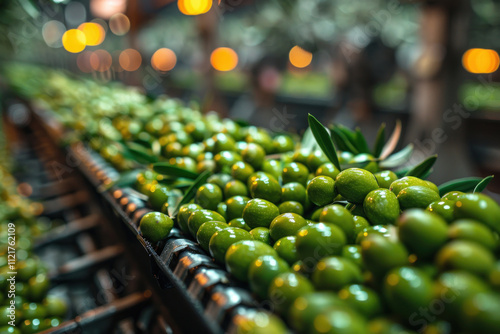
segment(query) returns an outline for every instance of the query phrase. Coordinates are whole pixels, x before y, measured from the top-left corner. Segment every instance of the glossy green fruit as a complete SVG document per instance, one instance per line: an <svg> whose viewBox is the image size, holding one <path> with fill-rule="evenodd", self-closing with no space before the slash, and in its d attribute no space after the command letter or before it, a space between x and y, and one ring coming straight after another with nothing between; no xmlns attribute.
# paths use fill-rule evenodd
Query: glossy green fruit
<svg viewBox="0 0 500 334"><path fill-rule="evenodd" d="M251 264L248 271L248 280L252 291L257 294L258 297L262 299L268 298L269 287L273 279L280 274L290 271L289 265L282 259L276 256L267 255L257 257Z"/></svg>
<svg viewBox="0 0 500 334"><path fill-rule="evenodd" d="M267 173L271 175L278 180L281 175L281 165L280 161L276 160L265 160L262 166L262 171Z"/></svg>
<svg viewBox="0 0 500 334"><path fill-rule="evenodd" d="M296 182L292 182L285 184L282 188L282 192L281 201L295 201L300 203L303 205L307 204L306 203L306 189L302 184Z"/></svg>
<svg viewBox="0 0 500 334"><path fill-rule="evenodd" d="M224 202L220 202L217 206L216 212L220 214L226 221L228 221L227 216L227 204Z"/></svg>
<svg viewBox="0 0 500 334"><path fill-rule="evenodd" d="M154 243L164 239L167 237L174 225L173 220L168 216L160 212L149 212L142 217L140 221L139 228L143 236L148 240Z"/></svg>
<svg viewBox="0 0 500 334"><path fill-rule="evenodd" d="M429 307L434 297L432 281L425 273L416 268L410 267L402 267L393 269L389 272L384 280L383 289L383 293L390 308L393 312L403 317L415 316L419 309Z"/></svg>
<svg viewBox="0 0 500 334"><path fill-rule="evenodd" d="M301 216L304 214L304 209L301 203L294 201L286 201L281 203L278 207L279 211L280 214L289 213L293 213L297 214Z"/></svg>
<svg viewBox="0 0 500 334"><path fill-rule="evenodd" d="M9 308L10 304L9 306L0 306L0 326L5 326L9 324L9 322L14 321L17 325L22 318L21 312L19 310L15 309L13 310Z"/></svg>
<svg viewBox="0 0 500 334"><path fill-rule="evenodd" d="M224 229L230 226L223 222L214 221L210 221L202 224L198 230L196 237L197 241L204 250L209 251L209 243L211 238L216 232Z"/></svg>
<svg viewBox="0 0 500 334"><path fill-rule="evenodd" d="M304 164L296 162L292 162L285 165L282 172L282 179L284 184L291 182L297 182L305 186L306 186L309 174L309 170Z"/></svg>
<svg viewBox="0 0 500 334"><path fill-rule="evenodd" d="M246 223L243 218L236 218L228 222L228 225L231 227L235 227L243 229L247 231L250 231L251 229Z"/></svg>
<svg viewBox="0 0 500 334"><path fill-rule="evenodd" d="M315 176L327 176L335 180L337 176L340 172L331 162L328 162L321 165L316 169Z"/></svg>
<svg viewBox="0 0 500 334"><path fill-rule="evenodd" d="M448 233L448 237L453 240L457 239L470 241L475 242L493 251L497 248L498 242L493 233L490 229L483 224L474 220L468 219L459 219L454 222L449 226Z"/></svg>
<svg viewBox="0 0 500 334"><path fill-rule="evenodd" d="M377 277L381 277L393 268L403 266L408 264L408 252L405 247L401 243L377 234L370 234L361 240L361 251L364 265L369 270Z"/></svg>
<svg viewBox="0 0 500 334"><path fill-rule="evenodd" d="M429 206L425 209L428 211L436 214L442 217L445 221L449 223L453 221L454 219L454 202L449 200L441 200L430 203Z"/></svg>
<svg viewBox="0 0 500 334"><path fill-rule="evenodd" d="M376 291L370 288L363 285L356 284L352 284L344 287L338 293L339 298L345 302L349 306L354 310L358 312L362 315L367 318L372 318L382 313L383 309L382 303Z"/></svg>
<svg viewBox="0 0 500 334"><path fill-rule="evenodd" d="M273 203L279 203L281 199L281 187L276 179L273 176L267 177L262 176L255 179L250 183L249 187L250 193L252 198L258 198L263 199L269 201Z"/></svg>
<svg viewBox="0 0 500 334"><path fill-rule="evenodd" d="M399 323L387 318L379 317L369 321L368 325L369 333L372 334L416 334L416 332L410 330L403 326ZM425 319L425 326L428 322ZM433 333L436 334L438 333Z"/></svg>
<svg viewBox="0 0 500 334"><path fill-rule="evenodd" d="M363 203L364 200L367 194L373 190L379 188L376 178L371 172L358 168L349 168L339 173L335 181L335 187L340 195L350 202L357 203Z"/></svg>
<svg viewBox="0 0 500 334"><path fill-rule="evenodd" d="M243 211L245 207L250 199L248 197L242 196L235 196L226 200L226 220L229 221L236 218L242 218L243 216Z"/></svg>
<svg viewBox="0 0 500 334"><path fill-rule="evenodd" d="M275 277L272 281L269 287L268 295L275 309L279 314L286 315L291 306L297 297L299 297L314 291L314 288L311 282L305 277L299 274L293 273L282 273Z"/></svg>
<svg viewBox="0 0 500 334"><path fill-rule="evenodd" d="M214 154L218 153L222 151L234 151L236 147L234 139L231 136L224 133L219 133L215 135L212 138L214 142L213 151Z"/></svg>
<svg viewBox="0 0 500 334"><path fill-rule="evenodd" d="M308 333L315 334L322 334L326 333L331 334L369 334L366 320L356 312L346 307L335 306L326 311L322 312L316 316L313 322L313 326L308 331Z"/></svg>
<svg viewBox="0 0 500 334"><path fill-rule="evenodd" d="M400 240L408 249L420 258L429 258L432 256L444 245L448 238L448 227L445 221L439 216L424 210L418 209L412 209L404 212L397 220L398 234Z"/></svg>
<svg viewBox="0 0 500 334"><path fill-rule="evenodd" d="M356 236L366 228L371 226L369 222L364 217L358 216L354 215L356 216L353 216L354 226L354 233Z"/></svg>
<svg viewBox="0 0 500 334"><path fill-rule="evenodd" d="M245 184L242 182L238 180L233 180L226 184L224 188L224 198L230 198L234 196L244 196L244 197L248 196L248 190Z"/></svg>
<svg viewBox="0 0 500 334"><path fill-rule="evenodd" d="M258 227L251 230L250 231L250 235L251 233L253 239L259 241L263 242L271 246L272 242L270 235L270 232L268 228L262 227Z"/></svg>
<svg viewBox="0 0 500 334"><path fill-rule="evenodd" d="M488 334L496 334L500 332L500 318L497 313L500 309L500 299L497 294L489 293L480 293L470 297L464 302L463 311L463 317L460 318L461 320L463 331Z"/></svg>
<svg viewBox="0 0 500 334"><path fill-rule="evenodd" d="M456 219L467 218L476 220L482 222L494 231L500 234L500 205L496 203L493 199L483 194L477 193L472 194L466 194L459 197L455 204L454 215Z"/></svg>
<svg viewBox="0 0 500 334"><path fill-rule="evenodd" d="M311 275L311 279L315 287L319 290L339 290L345 285L361 283L363 281L363 277L360 268L354 263L348 259L336 256L322 258L317 264L315 269Z"/></svg>
<svg viewBox="0 0 500 334"><path fill-rule="evenodd" d="M218 186L211 183L207 183L198 188L195 199L196 203L205 209L214 211L217 210L217 206L223 199L223 195L222 190Z"/></svg>
<svg viewBox="0 0 500 334"><path fill-rule="evenodd" d="M48 296L43 300L43 304L49 317L58 317L63 318L66 316L68 309L67 303L66 303L65 299L59 297L53 296Z"/></svg>
<svg viewBox="0 0 500 334"><path fill-rule="evenodd" d="M451 201L455 203L458 199L458 198L466 193L459 191L452 191L447 193L440 198L443 200L447 200Z"/></svg>
<svg viewBox="0 0 500 334"><path fill-rule="evenodd" d="M382 171L374 173L375 176L377 180L379 187L382 188L389 189L392 183L396 180L397 180L397 176L394 172L387 170L383 171Z"/></svg>
<svg viewBox="0 0 500 334"><path fill-rule="evenodd" d="M191 234L194 238L197 234L198 230L202 224L209 221L213 221L226 222L223 216L218 213L214 211L208 210L199 210L192 213L188 220L188 227Z"/></svg>
<svg viewBox="0 0 500 334"><path fill-rule="evenodd" d="M164 203L168 201L169 194L169 190L164 186L160 185L156 185L156 186L151 187L149 197L148 195L148 200L150 204L152 209L160 211Z"/></svg>
<svg viewBox="0 0 500 334"><path fill-rule="evenodd" d="M265 255L269 255L277 257L278 255L274 249L269 245L259 241L253 240L241 240L231 245L228 249L225 255L226 269L239 280L246 282L248 279L248 271L251 264L258 257Z"/></svg>
<svg viewBox="0 0 500 334"><path fill-rule="evenodd" d="M42 304L34 303L26 303L22 305L22 310L21 308L22 314L24 319L42 319L46 317L47 316L47 312L45 308Z"/></svg>
<svg viewBox="0 0 500 334"><path fill-rule="evenodd" d="M316 150L310 154L307 159L306 162L307 167L312 171L316 171L322 164L330 162L329 161L329 160L323 152L322 150Z"/></svg>
<svg viewBox="0 0 500 334"><path fill-rule="evenodd" d="M287 334L288 330L282 320L277 316L268 312L251 310L250 313L248 310L242 315L239 314L235 316L234 321L236 328L235 333L240 334L266 334L270 333L277 334Z"/></svg>
<svg viewBox="0 0 500 334"><path fill-rule="evenodd" d="M41 302L45 298L50 287L50 280L46 274L38 274L29 279L28 286L27 297L30 301L37 302ZM19 291L17 285L16 286L16 290Z"/></svg>
<svg viewBox="0 0 500 334"><path fill-rule="evenodd" d="M280 215L273 219L269 228L271 237L273 240L277 240L287 236L292 236L296 234L301 228L307 225L306 220L301 216L297 214L293 213L286 213Z"/></svg>
<svg viewBox="0 0 500 334"><path fill-rule="evenodd" d="M242 182L246 183L248 179L254 172L254 168L249 164L245 162L241 161L239 161L232 165L231 170L231 174L233 178Z"/></svg>
<svg viewBox="0 0 500 334"><path fill-rule="evenodd" d="M452 270L463 270L475 274L479 276L486 277L493 268L495 262L495 258L489 250L478 244L473 242L462 240L455 240L445 245L437 254L435 260L437 265L441 271Z"/></svg>
<svg viewBox="0 0 500 334"><path fill-rule="evenodd" d="M307 193L311 202L318 206L323 206L333 202L333 200L336 196L334 185L334 180L327 176L317 176L310 181L307 187Z"/></svg>
<svg viewBox="0 0 500 334"><path fill-rule="evenodd" d="M320 313L325 311L335 306L345 306L344 302L340 300L338 296L332 292L324 291L322 292L315 292L306 294L299 297L294 301L288 313L288 321L293 329L299 333L307 333L308 329L313 325L314 318Z"/></svg>
<svg viewBox="0 0 500 334"><path fill-rule="evenodd" d="M273 138L273 144L274 152L278 153L282 153L286 152L293 151L295 146L293 140L290 136L286 135L277 135L277 136Z"/></svg>
<svg viewBox="0 0 500 334"><path fill-rule="evenodd" d="M341 255L341 256L347 259L348 259L360 267L364 267L363 263L361 251L361 246L357 245L346 245L342 248Z"/></svg>
<svg viewBox="0 0 500 334"><path fill-rule="evenodd" d="M207 180L208 183L211 183L217 186L221 189L223 189L227 183L231 181L232 179L230 175L222 173L218 173L210 176Z"/></svg>
<svg viewBox="0 0 500 334"><path fill-rule="evenodd" d="M307 262L308 265L313 265L323 257L334 255L339 255L347 241L344 233L338 226L331 224L320 223L305 227L297 233L296 240L296 247L298 259Z"/></svg>
<svg viewBox="0 0 500 334"><path fill-rule="evenodd" d="M210 253L215 260L220 263L224 263L225 259L226 252L231 245L241 240L252 240L250 233L240 228L228 227L228 228L215 232L211 238L209 244L209 249Z"/></svg>
<svg viewBox="0 0 500 334"><path fill-rule="evenodd" d="M435 191L436 192L433 188L429 188L429 184L426 181L413 176L406 176L401 178L394 181L391 185L389 189L396 195L397 195L404 189L411 186L423 186Z"/></svg>
<svg viewBox="0 0 500 334"><path fill-rule="evenodd" d="M431 203L440 200L439 194L433 190L427 187L423 186L409 186L400 191L397 197L402 211L403 210L414 208L420 208L424 209L428 207Z"/></svg>
<svg viewBox="0 0 500 334"><path fill-rule="evenodd" d="M382 225L395 224L400 212L400 208L398 199L389 189L378 189L370 192L366 197L363 204L363 209L366 216L373 225Z"/></svg>
<svg viewBox="0 0 500 334"><path fill-rule="evenodd" d="M228 151L221 151L214 156L214 160L216 164L216 171L228 174L230 173L232 165L238 161L242 161L242 157L238 154L236 152Z"/></svg>
<svg viewBox="0 0 500 334"><path fill-rule="evenodd" d="M242 151L242 157L244 161L248 163L255 169L260 169L265 159L266 151L260 145L253 143L249 143L246 148Z"/></svg>
<svg viewBox="0 0 500 334"><path fill-rule="evenodd" d="M295 243L296 245L296 236L288 236L278 240L274 243L273 247L277 252L279 256L283 259L290 265L291 265L297 261L297 253Z"/></svg>
<svg viewBox="0 0 500 334"><path fill-rule="evenodd" d="M353 215L355 215L360 216L364 218L367 218L362 204L357 204L349 203L344 207Z"/></svg>
<svg viewBox="0 0 500 334"><path fill-rule="evenodd" d="M27 281L33 276L37 273L38 261L34 259L30 258L26 259L28 260L23 261L19 261L17 264L17 279L23 281Z"/></svg>
<svg viewBox="0 0 500 334"><path fill-rule="evenodd" d="M334 224L341 228L345 235L348 241L352 241L355 237L355 226L352 214L346 209L341 205L337 204L333 204L324 207L321 213L319 220L320 222Z"/></svg>
<svg viewBox="0 0 500 334"><path fill-rule="evenodd" d="M279 209L276 205L269 201L262 199L256 199L254 198L247 203L243 211L243 218L249 227L253 228L260 227L264 227L269 228L273 219L280 215Z"/></svg>

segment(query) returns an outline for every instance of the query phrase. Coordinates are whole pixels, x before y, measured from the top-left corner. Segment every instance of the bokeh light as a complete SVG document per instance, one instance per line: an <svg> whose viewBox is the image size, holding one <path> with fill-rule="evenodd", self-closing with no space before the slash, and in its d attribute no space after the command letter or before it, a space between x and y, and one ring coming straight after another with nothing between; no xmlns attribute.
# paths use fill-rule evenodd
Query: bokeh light
<svg viewBox="0 0 500 334"><path fill-rule="evenodd" d="M122 13L126 11L126 6L127 0L91 0L90 4L90 8L91 12L94 16L99 17L105 19L109 19L114 15L118 13Z"/></svg>
<svg viewBox="0 0 500 334"><path fill-rule="evenodd" d="M85 21L87 13L85 7L82 3L74 1L69 3L68 4L65 8L64 14L67 26L77 26L83 22Z"/></svg>
<svg viewBox="0 0 500 334"><path fill-rule="evenodd" d="M112 64L112 58L110 54L110 53L105 50L101 49L100 49L93 52L90 57L90 64L93 70L100 72L104 72L109 70Z"/></svg>
<svg viewBox="0 0 500 334"><path fill-rule="evenodd" d="M238 56L236 52L230 48L226 47L221 47L214 50L211 55L210 60L211 64L216 70L221 71L231 71L237 66L238 62Z"/></svg>
<svg viewBox="0 0 500 334"><path fill-rule="evenodd" d="M87 23L83 23L77 28L80 30L85 34L86 40L86 45L91 46L95 46L100 44L104 41L105 37L105 33L104 29L100 24L91 22L85 22Z"/></svg>
<svg viewBox="0 0 500 334"><path fill-rule="evenodd" d="M93 69L90 63L90 58L93 52L88 50L80 53L77 58L77 65L80 71L84 72L85 73L91 73Z"/></svg>
<svg viewBox="0 0 500 334"><path fill-rule="evenodd" d="M141 66L142 60L141 54L136 50L134 49L126 49L121 52L119 56L119 63L122 68L126 71L135 71Z"/></svg>
<svg viewBox="0 0 500 334"><path fill-rule="evenodd" d="M207 12L211 9L212 5L212 0L178 0L178 7L181 12L182 13L186 15L198 15L203 14Z"/></svg>
<svg viewBox="0 0 500 334"><path fill-rule="evenodd" d="M483 49L473 48L475 49L470 49L464 53L462 60L463 65L466 70L471 73L479 74L492 73L496 71L499 67L500 63L500 59L499 55L496 51L488 49Z"/></svg>
<svg viewBox="0 0 500 334"><path fill-rule="evenodd" d="M175 66L177 61L177 57L173 51L167 48L161 48L156 51L153 55L151 59L151 64L154 69L158 71L165 72L172 70Z"/></svg>
<svg viewBox="0 0 500 334"><path fill-rule="evenodd" d="M298 46L294 46L290 51L289 53L289 57L290 63L294 66L298 68L304 68L308 66L309 66L312 61L313 56L312 53L305 50Z"/></svg>
<svg viewBox="0 0 500 334"><path fill-rule="evenodd" d="M69 52L74 53L78 53L84 50L86 45L86 39L85 35L81 30L75 29L70 29L65 32L62 37L62 43L65 49Z"/></svg>
<svg viewBox="0 0 500 334"><path fill-rule="evenodd" d="M62 37L66 29L66 28L62 22L56 20L52 20L45 23L42 28L42 35L45 42L49 47L55 48L59 48L63 46L62 41Z"/></svg>
<svg viewBox="0 0 500 334"><path fill-rule="evenodd" d="M130 29L130 21L128 17L125 15L120 13L114 15L110 18L109 25L110 30L116 35L121 36L126 34Z"/></svg>

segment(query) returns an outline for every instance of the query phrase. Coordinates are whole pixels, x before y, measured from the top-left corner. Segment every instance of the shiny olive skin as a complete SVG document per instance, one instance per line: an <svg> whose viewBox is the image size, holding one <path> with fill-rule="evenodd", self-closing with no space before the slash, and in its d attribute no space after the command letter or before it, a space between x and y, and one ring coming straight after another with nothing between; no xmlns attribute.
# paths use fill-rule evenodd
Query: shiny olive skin
<svg viewBox="0 0 500 334"><path fill-rule="evenodd" d="M211 221L215 221L226 222L224 217L218 213L214 211L208 210L198 210L193 212L190 216L188 220L188 227L190 232L193 237L195 237L201 225L206 222Z"/></svg>
<svg viewBox="0 0 500 334"><path fill-rule="evenodd" d="M250 193L252 198L257 198L264 199L276 204L280 202L281 198L281 187L278 182L274 177L270 176L269 177L261 176L249 181L253 178L250 177L248 182L250 183L249 186Z"/></svg>
<svg viewBox="0 0 500 334"><path fill-rule="evenodd" d="M443 219L449 223L451 223L454 219L454 202L449 200L441 200L430 203L426 209L428 211L437 214L443 218Z"/></svg>
<svg viewBox="0 0 500 334"><path fill-rule="evenodd" d="M275 204L269 201L262 199L253 199L248 201L243 211L242 216L245 221L249 227L253 228L260 227L264 227L269 228L273 220L280 215L279 208Z"/></svg>
<svg viewBox="0 0 500 334"><path fill-rule="evenodd" d="M358 168L349 168L339 173L335 181L335 186L339 194L350 202L357 203L363 203L366 196L370 191L375 190L379 187L376 178L371 172Z"/></svg>
<svg viewBox="0 0 500 334"><path fill-rule="evenodd" d="M255 259L250 265L248 272L248 279L251 290L258 295L259 298L264 299L268 297L268 293L269 287L273 279L280 274L290 271L289 265L282 259L278 257L270 255L263 255Z"/></svg>
<svg viewBox="0 0 500 334"><path fill-rule="evenodd" d="M317 176L311 180L307 186L307 193L311 202L318 206L323 206L333 202L333 200L336 196L334 185L334 180L327 176Z"/></svg>
<svg viewBox="0 0 500 334"><path fill-rule="evenodd" d="M281 203L278 207L280 214L287 213L293 213L297 214L301 216L304 214L304 209L301 203L294 201L286 201Z"/></svg>
<svg viewBox="0 0 500 334"><path fill-rule="evenodd" d="M327 256L338 255L341 253L343 247L347 242L344 232L336 225L325 223L320 223L305 227L298 231L296 238L296 245L297 255L299 260L306 261L310 264L314 264L322 258Z"/></svg>
<svg viewBox="0 0 500 334"><path fill-rule="evenodd" d="M273 247L277 252L279 256L283 259L290 265L294 264L298 260L297 256L296 243L296 236L289 236L278 239L274 244Z"/></svg>
<svg viewBox="0 0 500 334"><path fill-rule="evenodd" d="M433 190L425 186L409 186L400 191L397 197L402 211L403 210L414 208L420 208L424 209L428 207L431 203L440 200L439 194Z"/></svg>
<svg viewBox="0 0 500 334"><path fill-rule="evenodd" d="M374 173L375 176L379 185L379 187L387 189L389 189L391 184L396 180L397 180L397 176L394 172L386 170Z"/></svg>
<svg viewBox="0 0 500 334"><path fill-rule="evenodd" d="M324 207L321 213L319 220L320 222L334 224L341 228L346 236L348 241L354 240L355 236L355 227L352 214L346 209L342 206L338 204L333 204Z"/></svg>
<svg viewBox="0 0 500 334"><path fill-rule="evenodd" d="M406 176L401 178L394 181L389 188L396 196L404 189L411 186L423 186L435 191L433 187L430 187L430 184L426 183L427 182L423 180L413 176Z"/></svg>
<svg viewBox="0 0 500 334"><path fill-rule="evenodd" d="M305 186L306 186L308 177L309 176L309 172L308 168L304 165L300 163L294 162L285 165L283 169L282 174L283 184L291 182L297 182Z"/></svg>
<svg viewBox="0 0 500 334"><path fill-rule="evenodd" d="M273 219L269 228L272 239L275 240L288 236L292 236L296 234L301 228L307 225L306 220L301 216L297 214L293 213L280 214L280 215Z"/></svg>
<svg viewBox="0 0 500 334"><path fill-rule="evenodd" d="M353 284L343 287L338 293L339 298L344 301L351 307L362 315L368 318L372 318L382 313L383 311L383 307L382 302L376 291L366 286L358 284Z"/></svg>
<svg viewBox="0 0 500 334"><path fill-rule="evenodd" d="M247 225L243 218L236 218L226 223L231 227L235 227L243 229L249 232L250 232L251 228Z"/></svg>
<svg viewBox="0 0 500 334"><path fill-rule="evenodd" d="M327 176L335 180L337 176L340 172L331 162L328 162L321 165L317 168L315 172L315 176Z"/></svg>
<svg viewBox="0 0 500 334"><path fill-rule="evenodd" d="M236 218L242 218L244 209L250 199L250 198L243 196L233 196L235 197L228 198L225 203L226 203L226 221L229 221Z"/></svg>
<svg viewBox="0 0 500 334"><path fill-rule="evenodd" d="M248 271L252 262L260 256L269 255L276 257L278 256L275 250L269 245L259 241L253 240L243 240L233 243L226 252L225 257L226 269L239 280L244 282L248 281Z"/></svg>
<svg viewBox="0 0 500 334"><path fill-rule="evenodd" d="M226 229L215 232L211 238L209 244L209 249L210 253L215 260L220 263L224 263L225 259L225 255L228 248L234 243L241 240L251 240L252 238L249 232L239 228L228 227Z"/></svg>
<svg viewBox="0 0 500 334"><path fill-rule="evenodd" d="M271 246L272 242L269 229L264 227L258 227L249 231L249 232L254 240L261 241Z"/></svg>
<svg viewBox="0 0 500 334"><path fill-rule="evenodd" d="M461 240L466 240L476 242L492 251L496 250L498 246L498 240L493 233L488 227L481 223L477 221L469 219L460 219L455 221L449 226L448 233L448 237L452 240L460 239Z"/></svg>
<svg viewBox="0 0 500 334"><path fill-rule="evenodd" d="M232 165L231 170L231 174L233 178L242 182L246 183L248 179L254 172L255 171L253 167L249 164L245 162L241 161L239 161Z"/></svg>
<svg viewBox="0 0 500 334"><path fill-rule="evenodd" d="M195 202L205 209L214 211L217 209L217 205L223 200L223 193L221 189L216 185L209 183L207 183L198 188L196 193Z"/></svg>
<svg viewBox="0 0 500 334"><path fill-rule="evenodd" d="M369 192L365 198L363 205L363 211L370 222L374 225L382 225L395 224L400 212L400 206L397 198L389 189L379 189Z"/></svg>
<svg viewBox="0 0 500 334"><path fill-rule="evenodd" d="M361 283L363 280L361 269L353 262L349 259L337 256L333 256L331 257L326 257L322 259L317 263L316 267L312 273L311 279L315 287L319 290L339 290L345 285Z"/></svg>
<svg viewBox="0 0 500 334"><path fill-rule="evenodd" d="M364 265L369 270L377 277L381 277L393 268L403 266L408 264L408 252L401 242L394 241L377 234L372 234L365 237L361 242L361 251Z"/></svg>
<svg viewBox="0 0 500 334"><path fill-rule="evenodd" d="M299 274L293 273L282 273L275 277L269 286L268 295L275 309L279 314L286 315L291 306L297 297L301 296L314 291L314 288L311 282L305 277Z"/></svg>
<svg viewBox="0 0 500 334"><path fill-rule="evenodd" d="M363 334L369 334L366 320L361 315L349 308L343 307L335 306L318 314L313 321L313 325L309 328L308 333L315 334L331 333L332 334L352 334L356 333Z"/></svg>
<svg viewBox="0 0 500 334"><path fill-rule="evenodd" d="M281 200L282 202L289 201L295 201L300 203L303 205L307 204L306 203L306 189L302 184L295 182L289 182L291 183L284 184L282 187L282 191Z"/></svg>
<svg viewBox="0 0 500 334"><path fill-rule="evenodd" d="M494 255L486 248L476 243L464 240L456 240L451 242L450 242L440 249L435 258L436 265L443 271L456 269L459 270L464 270L485 278L494 267L495 259Z"/></svg>
<svg viewBox="0 0 500 334"><path fill-rule="evenodd" d="M467 218L476 220L482 222L496 232L500 234L500 205L496 203L493 199L483 194L477 193L472 194L466 194L459 197L455 203L454 216L456 219Z"/></svg>

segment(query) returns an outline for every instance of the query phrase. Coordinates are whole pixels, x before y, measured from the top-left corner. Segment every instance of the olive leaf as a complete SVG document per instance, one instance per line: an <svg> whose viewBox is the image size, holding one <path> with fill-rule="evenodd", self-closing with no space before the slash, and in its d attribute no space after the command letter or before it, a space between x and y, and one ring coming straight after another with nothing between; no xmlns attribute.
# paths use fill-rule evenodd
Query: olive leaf
<svg viewBox="0 0 500 334"><path fill-rule="evenodd" d="M385 134L386 124L382 123L377 133L377 134L373 150L373 155L377 158L379 158L382 152L384 146L385 140Z"/></svg>
<svg viewBox="0 0 500 334"><path fill-rule="evenodd" d="M413 152L414 147L413 144L410 144L401 150L391 155L381 162L380 163L380 167L383 168L393 168L399 166L408 161L408 160L411 156ZM410 170L408 168L405 173Z"/></svg>
<svg viewBox="0 0 500 334"><path fill-rule="evenodd" d="M312 115L308 113L308 122L315 139L318 144L323 152L334 165L340 170L341 170L340 164L337 155L332 139L328 133L327 129Z"/></svg>
<svg viewBox="0 0 500 334"><path fill-rule="evenodd" d="M492 179L493 179L494 175L490 175L481 180L475 187L472 193L481 192L485 189Z"/></svg>
<svg viewBox="0 0 500 334"><path fill-rule="evenodd" d="M346 151L350 152L354 154L359 154L359 152L356 148L349 140L346 136L337 126L333 126L331 129L331 137L338 149L342 151Z"/></svg>
<svg viewBox="0 0 500 334"><path fill-rule="evenodd" d="M141 145L136 143L131 142L126 144L125 149L129 155L133 157L136 160L141 163L154 163L158 161L158 157L156 155L152 154L152 152Z"/></svg>
<svg viewBox="0 0 500 334"><path fill-rule="evenodd" d="M422 178L427 175L436 161L437 159L437 155L432 155L417 165L415 166L406 173L405 176L412 176L420 178Z"/></svg>
<svg viewBox="0 0 500 334"><path fill-rule="evenodd" d="M401 134L402 127L401 122L400 120L396 120L396 125L389 139L383 148L379 158L383 160L389 156L395 149L396 148L400 138Z"/></svg>
<svg viewBox="0 0 500 334"><path fill-rule="evenodd" d="M198 176L198 174L194 172L181 168L175 166L168 163L162 162L158 162L152 165L154 171L160 174L169 176L173 176L191 179L196 179Z"/></svg>
<svg viewBox="0 0 500 334"><path fill-rule="evenodd" d="M444 183L438 187L440 196L442 196L451 191L455 191L468 192L472 191L483 179L479 177L467 177L453 180Z"/></svg>
<svg viewBox="0 0 500 334"><path fill-rule="evenodd" d="M183 192L178 189L173 189L168 192L168 201L167 199L168 207L168 214L170 217L174 217L176 213L176 211L179 205L183 198Z"/></svg>
<svg viewBox="0 0 500 334"><path fill-rule="evenodd" d="M194 197L198 188L205 183L210 175L210 171L204 171L204 172L200 174L192 184L187 190L182 198L182 199L177 205L174 211L170 214L169 212L170 217L176 216L181 206L190 202Z"/></svg>
<svg viewBox="0 0 500 334"><path fill-rule="evenodd" d="M362 153L370 153L370 150L366 141L366 140L361 132L360 128L358 127L357 126L355 133L355 140L356 146L359 152Z"/></svg>

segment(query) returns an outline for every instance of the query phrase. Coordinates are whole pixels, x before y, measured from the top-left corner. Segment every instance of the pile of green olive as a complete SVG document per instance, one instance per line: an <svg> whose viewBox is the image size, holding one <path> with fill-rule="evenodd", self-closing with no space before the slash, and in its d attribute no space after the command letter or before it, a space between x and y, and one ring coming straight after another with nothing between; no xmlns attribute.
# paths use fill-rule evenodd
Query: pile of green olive
<svg viewBox="0 0 500 334"><path fill-rule="evenodd" d="M67 315L67 306L65 300L59 297L49 294L50 282L45 264L32 252L33 238L49 230L51 222L35 217L37 206L17 194L15 181L9 173L0 166L0 178L3 182L0 186L0 254L0 334L27 334L36 333L59 325Z"/></svg>

